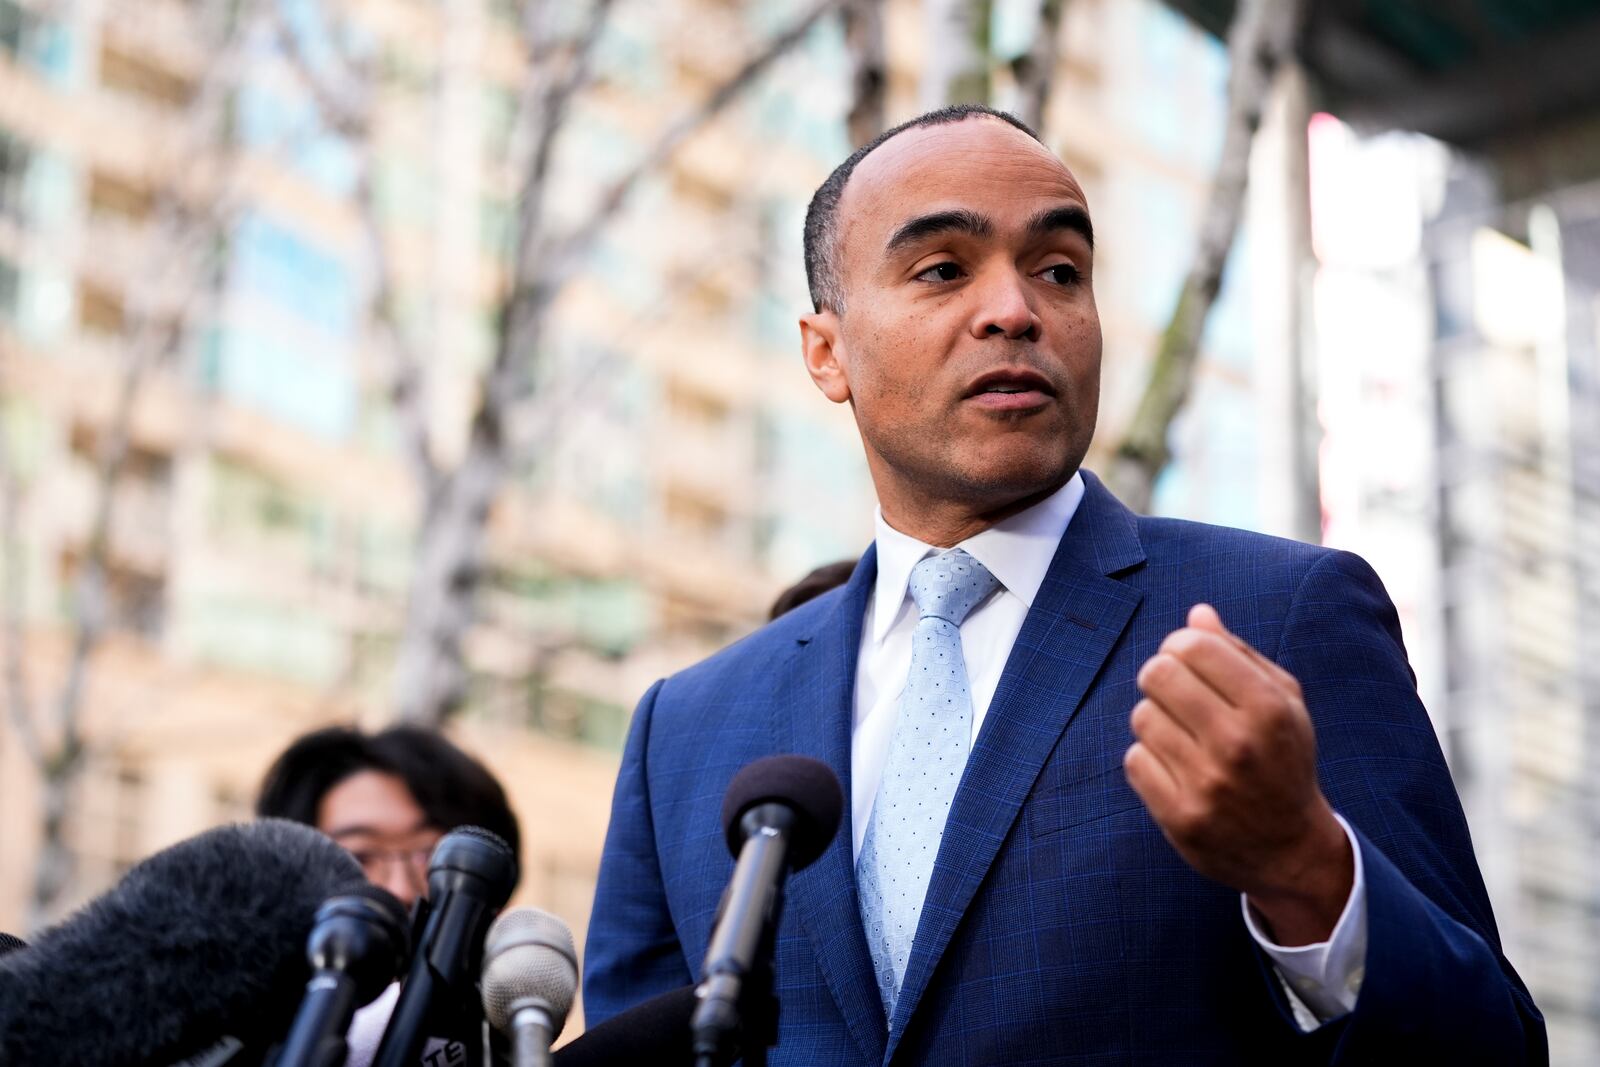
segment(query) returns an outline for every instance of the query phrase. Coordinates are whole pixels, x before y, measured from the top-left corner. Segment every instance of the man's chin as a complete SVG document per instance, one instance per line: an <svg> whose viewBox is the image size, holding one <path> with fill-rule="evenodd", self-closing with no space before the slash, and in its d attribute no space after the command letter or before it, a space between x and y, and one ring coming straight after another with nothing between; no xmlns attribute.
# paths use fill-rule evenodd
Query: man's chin
<svg viewBox="0 0 1600 1067"><path fill-rule="evenodd" d="M959 472L959 479L968 498L988 509L1009 507L1018 503L1041 499L1060 488L1078 469L1078 461L1067 457L1046 458L1034 453L1029 456L1008 458L1004 461L969 465Z"/></svg>

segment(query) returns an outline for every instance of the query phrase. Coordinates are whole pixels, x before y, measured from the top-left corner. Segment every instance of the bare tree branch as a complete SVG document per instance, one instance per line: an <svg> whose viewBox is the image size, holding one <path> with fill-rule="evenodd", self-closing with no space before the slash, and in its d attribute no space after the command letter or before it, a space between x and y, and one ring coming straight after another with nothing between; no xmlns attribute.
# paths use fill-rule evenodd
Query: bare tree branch
<svg viewBox="0 0 1600 1067"><path fill-rule="evenodd" d="M923 0L924 27L927 34L926 58L922 73L920 96L923 109L928 110L948 105L968 103L988 103L991 95L991 31L993 0Z"/></svg>
<svg viewBox="0 0 1600 1067"><path fill-rule="evenodd" d="M316 70L305 50L304 43L282 8L283 0L274 0L266 6L266 16L280 53L310 96L319 119L329 130L353 142L364 142L370 134L371 109L370 92L362 93L366 99L353 103L327 78ZM346 80L365 87L370 76L363 72L350 71L354 64L342 56L349 76Z"/></svg>
<svg viewBox="0 0 1600 1067"><path fill-rule="evenodd" d="M484 572L484 541L490 510L509 470L525 459L517 454L514 428L533 390L532 364L541 351L551 302L643 179L660 168L696 130L721 112L844 0L819 0L686 114L669 126L630 168L601 194L591 214L559 240L544 234L544 206L551 155L539 147L555 142L571 96L586 78L587 55L575 53L565 79L554 80L541 108L541 126L520 200L511 292L503 307L495 355L483 383L462 459L447 477L436 504L424 518L396 676L396 712L401 721L435 725L464 701L468 682L462 642L471 623L475 594ZM601 28L592 21L579 40L580 49L597 39Z"/></svg>
<svg viewBox="0 0 1600 1067"><path fill-rule="evenodd" d="M70 879L74 863L65 835L73 791L87 754L81 724L90 665L107 626L107 584L118 484L129 453L133 416L144 374L163 354L173 351L188 331L194 303L191 298L209 276L204 261L217 252L216 236L236 208L226 180L219 179L202 210L195 210L188 202L206 182L204 178L158 191L151 231L163 267L137 280L127 302L131 322L109 424L96 440L93 513L71 601L72 635L64 680L54 705L56 742L52 750L39 749L37 762L43 777L40 805L43 812L40 847L29 908L29 930L45 925ZM218 50L188 106L189 130L199 143L178 149L194 159L217 153L224 103L241 66L238 52L253 18L249 3L222 33ZM169 294L172 279L187 286L176 318L159 315L157 293Z"/></svg>
<svg viewBox="0 0 1600 1067"><path fill-rule="evenodd" d="M657 170L695 132L718 115L770 67L794 48L821 18L840 7L846 0L819 0L725 81L692 111L669 126L631 168L609 186L587 218L558 246L554 260L558 277L563 279L590 249L599 233L617 213L642 179Z"/></svg>
<svg viewBox="0 0 1600 1067"><path fill-rule="evenodd" d="M1041 0L1035 31L1029 49L1011 61L1017 92L1016 116L1033 129L1042 132L1060 53L1061 23L1067 0Z"/></svg>
<svg viewBox="0 0 1600 1067"><path fill-rule="evenodd" d="M437 493L443 476L435 455L427 415L427 385L421 356L401 320L388 239L380 217L373 177L374 165L372 145L364 144L359 152L356 198L361 225L373 266L372 318L378 327L382 343L390 355L389 397L399 416L405 450L425 500Z"/></svg>
<svg viewBox="0 0 1600 1067"><path fill-rule="evenodd" d="M563 72L552 80L543 100L538 125L538 135L520 195L525 199L531 195L538 199L549 171L556 139L564 125L573 97L590 81L595 49L609 16L614 0L592 0L585 25L572 49L572 55ZM531 217L534 213L524 210L524 217Z"/></svg>
<svg viewBox="0 0 1600 1067"><path fill-rule="evenodd" d="M471 623L474 595L484 573L483 542L490 508L511 464L512 409L531 392L527 358L541 349L548 297L557 283L545 273L552 269L543 231L547 179L555 145L574 96L589 79L592 57L612 6L612 0L593 0L585 25L574 44L564 70L544 78L540 91L524 91L533 98L536 125L517 203L518 222L511 262L511 292L501 307L494 356L482 382L464 456L447 475L425 509L396 678L396 715L405 722L436 724L465 699L467 678L462 642ZM529 47L538 45L539 13L531 6L524 10L523 31Z"/></svg>
<svg viewBox="0 0 1600 1067"><path fill-rule="evenodd" d="M1201 225L1195 257L1162 338L1136 414L1117 450L1107 477L1113 488L1134 510L1148 510L1155 480L1170 461L1169 433L1172 422L1189 398L1204 325L1221 285L1223 271L1238 228L1247 185L1250 148L1277 71L1290 54L1306 0L1240 0L1228 38L1230 70L1224 140Z"/></svg>
<svg viewBox="0 0 1600 1067"><path fill-rule="evenodd" d="M0 540L4 569L4 669L8 714L25 753L34 766L42 768L47 758L36 720L25 653L25 562L19 523L21 492L5 429L0 427Z"/></svg>
<svg viewBox="0 0 1600 1067"><path fill-rule="evenodd" d="M443 475L436 460L427 414L427 385L423 361L401 319L388 237L381 220L375 180L374 84L372 72L346 55L338 58L346 73L339 79L357 87L354 100L313 67L300 36L291 25L279 1L270 6L270 19L281 54L311 98L321 124L348 142L356 156L355 199L362 232L372 265L373 287L369 302L371 320L377 327L379 344L389 355L389 399L397 413L403 446L425 501L438 492Z"/></svg>
<svg viewBox="0 0 1600 1067"><path fill-rule="evenodd" d="M851 0L841 11L847 50L850 58L851 74L851 106L847 116L847 127L852 146L858 148L876 138L887 127L887 66L883 0Z"/></svg>

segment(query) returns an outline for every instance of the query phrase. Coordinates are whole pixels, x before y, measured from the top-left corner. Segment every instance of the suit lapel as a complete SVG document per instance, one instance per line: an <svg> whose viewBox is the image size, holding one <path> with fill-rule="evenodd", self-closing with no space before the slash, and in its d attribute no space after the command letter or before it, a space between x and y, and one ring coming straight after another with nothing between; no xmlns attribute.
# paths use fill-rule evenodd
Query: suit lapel
<svg viewBox="0 0 1600 1067"><path fill-rule="evenodd" d="M951 807L883 1060L887 1064L965 912L992 865L1044 763L1070 725L1082 701L1133 614L1143 594L1108 576L1129 569L1145 560L1133 516L1090 474L1084 471L1086 491L1014 645Z"/></svg>
<svg viewBox="0 0 1600 1067"><path fill-rule="evenodd" d="M787 899L810 940L820 970L850 1030L870 1064L882 1059L888 1031L859 914L852 847L850 766L853 690L865 607L876 578L876 555L874 546L862 557L832 611L822 616L788 662L788 672L776 691L783 694L772 723L777 751L807 755L827 763L839 776L845 799L842 823L830 847L814 864L794 875L787 885Z"/></svg>

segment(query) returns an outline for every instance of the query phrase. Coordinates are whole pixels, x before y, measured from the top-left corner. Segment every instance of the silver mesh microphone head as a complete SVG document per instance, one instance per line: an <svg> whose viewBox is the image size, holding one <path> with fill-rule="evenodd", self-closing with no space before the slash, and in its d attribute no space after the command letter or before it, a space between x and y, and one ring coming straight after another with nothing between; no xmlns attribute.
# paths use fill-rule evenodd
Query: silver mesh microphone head
<svg viewBox="0 0 1600 1067"><path fill-rule="evenodd" d="M507 1033L517 1012L529 1006L549 1013L552 1035L559 1032L572 1006L578 982L576 956L572 934L565 921L540 909L525 907L505 912L493 923L486 936L481 992L487 1020L498 1030Z"/></svg>

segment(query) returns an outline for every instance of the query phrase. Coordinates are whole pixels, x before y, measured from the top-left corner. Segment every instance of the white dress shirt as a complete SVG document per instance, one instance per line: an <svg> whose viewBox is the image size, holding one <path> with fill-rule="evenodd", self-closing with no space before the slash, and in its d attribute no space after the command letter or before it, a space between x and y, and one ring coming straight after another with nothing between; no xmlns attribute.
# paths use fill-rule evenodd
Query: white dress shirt
<svg viewBox="0 0 1600 1067"><path fill-rule="evenodd" d="M855 680L851 760L853 848L857 859L880 783L907 675L917 612L908 591L910 572L921 559L941 551L891 528L878 510L876 519L877 581L865 612ZM976 742L1010 652L1064 534L1084 495L1084 481L1076 473L1060 490L1040 502L959 544L1000 581L1000 589L973 609L959 628L972 702L972 744ZM1299 1026L1308 1031L1353 1009L1362 981L1366 939L1364 880L1359 848L1351 834L1356 869L1352 893L1329 941L1295 948L1280 947L1264 936L1241 895L1247 930L1272 959Z"/></svg>

